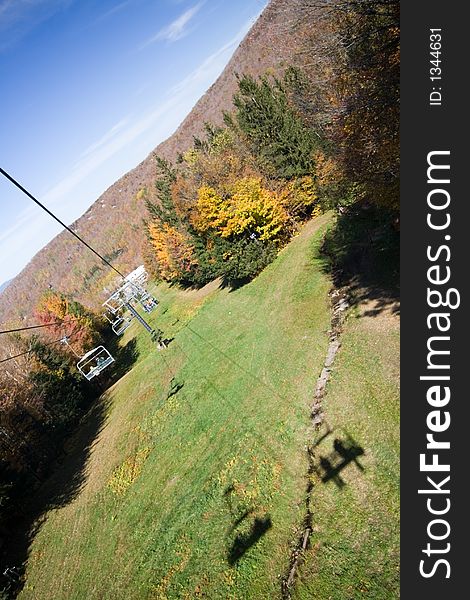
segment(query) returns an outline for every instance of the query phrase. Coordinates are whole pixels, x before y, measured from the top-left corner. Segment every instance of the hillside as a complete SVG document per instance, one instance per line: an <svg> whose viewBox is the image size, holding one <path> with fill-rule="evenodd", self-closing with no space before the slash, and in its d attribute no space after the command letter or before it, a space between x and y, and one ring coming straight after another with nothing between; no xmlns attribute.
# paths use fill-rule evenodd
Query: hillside
<svg viewBox="0 0 470 600"><path fill-rule="evenodd" d="M8 280L0 285L0 293L2 293L10 283L13 280Z"/></svg>
<svg viewBox="0 0 470 600"><path fill-rule="evenodd" d="M191 144L193 137L202 133L205 122L221 123L223 111L231 109L231 100L236 88L236 73L259 75L270 69L277 70L288 64L294 64L297 49L290 33L293 13L296 3L288 0L272 0L241 43L221 75L198 102L173 135L161 144L137 166L118 180L99 197L96 201L72 226L83 238L90 241L107 258L113 260L120 270L129 271L142 262L141 250L143 231L141 225L145 212L144 202L135 199L139 189L152 186L155 174L154 153L169 159L175 159L177 155ZM101 305L103 287L113 286L114 275L99 264L94 256L67 233L63 231L36 255L19 275L14 279L0 298L0 322L5 323L27 322L41 292L50 287L73 295L77 300L95 308Z"/></svg>
<svg viewBox="0 0 470 600"><path fill-rule="evenodd" d="M149 318L174 339L164 353L156 351L145 332L132 325L121 342L125 346L136 338L139 357L131 370L104 394L79 431L68 441L63 466L43 486L33 505L41 508L33 538L18 536L11 553L13 565L27 561L22 599L110 598L157 598L238 598L281 599L281 579L287 575L291 552L305 518L307 457L304 444L313 437L316 447L311 499L315 532L292 599L397 598L398 577L398 317L371 301L352 310L344 329L343 345L326 398L323 429L311 431L310 410L317 376L322 367L328 343L330 281L318 249L331 215L325 215L311 221L256 280L234 291L211 284L200 290L183 290L162 284L158 287L159 307ZM358 449L354 459L341 462L341 447ZM339 466L326 478L324 470L329 461Z"/></svg>
<svg viewBox="0 0 470 600"><path fill-rule="evenodd" d="M29 549L24 589L19 598L110 598L110 589L114 598L279 598L281 576L287 571L292 533L302 519L305 461L304 447L308 425L309 404L328 341L325 333L329 324L328 291L330 284L315 253L329 217L323 216L307 224L303 231L255 281L232 292L212 284L200 290L183 291L160 284L157 294L162 303L150 317L174 339L164 353L155 350L146 334L134 325L124 334L123 345L137 336L138 360L130 371L104 394L101 419L99 409L89 416L89 423L68 443L65 466L43 487L44 505L53 507ZM22 554L13 555L17 565L26 557ZM92 429L99 430L95 439L89 443ZM77 457L81 462L81 475L76 473Z"/></svg>

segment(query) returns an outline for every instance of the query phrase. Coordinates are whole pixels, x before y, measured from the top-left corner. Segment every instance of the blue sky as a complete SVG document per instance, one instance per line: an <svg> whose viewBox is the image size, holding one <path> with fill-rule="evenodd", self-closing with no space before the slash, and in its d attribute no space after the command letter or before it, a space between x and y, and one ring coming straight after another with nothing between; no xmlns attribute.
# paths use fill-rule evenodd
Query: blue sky
<svg viewBox="0 0 470 600"><path fill-rule="evenodd" d="M154 147L173 132L198 99L215 80L254 21L266 4L266 0L76 0L0 0L0 105L2 117L0 129L0 165L67 223L74 221L119 177L142 161ZM0 176L0 284L16 275L37 251L61 230L57 224Z"/></svg>

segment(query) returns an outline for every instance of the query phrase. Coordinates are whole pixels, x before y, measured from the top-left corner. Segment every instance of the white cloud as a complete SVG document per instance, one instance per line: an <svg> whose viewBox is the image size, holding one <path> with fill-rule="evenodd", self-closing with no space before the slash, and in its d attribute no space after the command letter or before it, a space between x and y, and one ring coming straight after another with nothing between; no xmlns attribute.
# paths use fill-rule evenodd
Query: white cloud
<svg viewBox="0 0 470 600"><path fill-rule="evenodd" d="M30 15L37 10L43 10L47 9L52 10L58 10L61 8L70 4L70 0L0 0L0 26L4 27L13 25L18 21L23 20L27 20Z"/></svg>
<svg viewBox="0 0 470 600"><path fill-rule="evenodd" d="M255 17L246 22L232 39L203 61L196 69L180 82L171 89L169 93L178 94L194 86L199 82L211 79L215 71L221 72L220 65L225 65L233 52L243 39L250 28L259 15L256 15Z"/></svg>
<svg viewBox="0 0 470 600"><path fill-rule="evenodd" d="M90 154L105 144L111 139L128 123L129 119L127 116L126 118L122 119L117 123L108 131L97 141L92 144L87 148L80 154L79 159L86 156Z"/></svg>
<svg viewBox="0 0 470 600"><path fill-rule="evenodd" d="M99 16L96 20L95 23L102 21L119 12L125 8L133 2L133 0L124 0L124 1L117 5L116 5L104 13Z"/></svg>
<svg viewBox="0 0 470 600"><path fill-rule="evenodd" d="M50 219L45 213L41 213L37 207L30 207L21 213L15 222L14 225L0 235L0 283L8 280L12 278L24 267L34 254L40 250L47 242L60 232L61 228L58 224Z"/></svg>
<svg viewBox="0 0 470 600"><path fill-rule="evenodd" d="M205 2L199 2L199 3L190 8L183 13L176 19L167 26L159 30L156 35L155 35L144 43L139 49L142 49L155 42L161 40L166 40L172 42L174 42L184 37L187 33L187 26L200 9Z"/></svg>
<svg viewBox="0 0 470 600"><path fill-rule="evenodd" d="M184 116L181 105L188 105L193 106L197 99L222 71L230 56L243 38L256 18L244 24L235 37L204 60L197 68L181 81L170 89L164 102L134 121L128 116L117 123L97 141L82 152L77 162L72 166L70 174L45 193L44 201L49 204L63 201L67 193L71 191L92 172L114 155L125 148L146 132L153 132L156 125L161 122L164 115L166 123L169 115L173 116L172 121L179 123ZM153 140L153 146L164 138L160 137Z"/></svg>
<svg viewBox="0 0 470 600"><path fill-rule="evenodd" d="M27 208L20 213L16 218L15 223L7 229L0 233L0 244L12 239L15 234L18 231L34 217L34 210L31 208Z"/></svg>
<svg viewBox="0 0 470 600"><path fill-rule="evenodd" d="M74 0L0 0L0 51L4 51L13 46L21 39L37 26L54 15L59 11L67 8L72 4Z"/></svg>

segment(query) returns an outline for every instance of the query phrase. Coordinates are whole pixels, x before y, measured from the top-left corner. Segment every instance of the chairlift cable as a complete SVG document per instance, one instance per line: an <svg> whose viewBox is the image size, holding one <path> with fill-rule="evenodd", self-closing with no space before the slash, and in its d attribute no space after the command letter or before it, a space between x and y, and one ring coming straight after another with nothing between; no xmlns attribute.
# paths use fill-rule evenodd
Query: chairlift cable
<svg viewBox="0 0 470 600"><path fill-rule="evenodd" d="M32 353L36 351L35 349L31 349L29 350L14 356L3 359L0 360L0 364L26 355ZM41 345L44 347L49 346L54 344L62 342L63 338L47 343Z"/></svg>
<svg viewBox="0 0 470 600"><path fill-rule="evenodd" d="M27 196L71 234L80 242L84 245L100 259L104 263L120 276L125 281L127 281L125 276L105 258L98 252L80 236L68 226L43 204L30 192L25 188L13 177L6 171L0 167L0 173L22 192ZM130 280L131 287L137 288L139 287ZM144 321L140 316L139 321Z"/></svg>
<svg viewBox="0 0 470 600"><path fill-rule="evenodd" d="M69 321L59 321L38 325L28 326L20 328L18 328L7 330L0 330L0 334L6 334L18 332L28 330L46 327L56 325L60 325L65 324L71 322L71 320L67 320Z"/></svg>
<svg viewBox="0 0 470 600"><path fill-rule="evenodd" d="M0 173L41 208L84 245L104 262L108 266L116 272L121 277L125 280L125 276L105 258L99 253L89 244L61 220L50 210L36 198L8 173L4 169L0 167Z"/></svg>
<svg viewBox="0 0 470 600"><path fill-rule="evenodd" d="M216 395L222 400L224 404L231 406L233 410L237 410L239 408L230 399L226 394L223 394L212 380L212 379L199 373L200 378L205 381L208 386L212 388ZM266 444L259 436L259 431L255 430L251 425L245 423L243 427L246 432L250 432L254 437L258 438L258 443L266 452L270 456L277 461L279 460L279 455L273 450L271 446ZM179 342L175 339L172 343L176 344L184 355L190 364L195 364L195 360L191 358ZM164 353L160 354L168 371L168 363ZM220 428L224 427L230 418L230 415L223 423ZM190 403L183 390L182 394L186 399L189 405ZM279 394L276 395L280 398L283 399ZM248 372L249 376L253 374ZM264 384L268 389L270 388Z"/></svg>
<svg viewBox="0 0 470 600"><path fill-rule="evenodd" d="M231 363L240 371L244 373L271 392L273 394L282 400L284 400L283 396L276 390L264 381L257 375L252 372L241 365L233 359L225 352L212 342L196 331L190 326L188 322L181 330L187 329L191 332L202 341L204 345L211 347L215 351L219 353L224 359Z"/></svg>

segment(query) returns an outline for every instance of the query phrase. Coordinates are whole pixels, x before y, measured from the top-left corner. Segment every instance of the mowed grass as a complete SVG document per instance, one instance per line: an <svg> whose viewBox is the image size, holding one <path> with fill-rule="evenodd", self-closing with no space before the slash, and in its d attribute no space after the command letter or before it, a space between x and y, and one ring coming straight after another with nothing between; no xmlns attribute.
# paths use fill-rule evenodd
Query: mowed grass
<svg viewBox="0 0 470 600"><path fill-rule="evenodd" d="M374 305L361 305L348 317L342 337L342 347L336 359L324 404L327 423L315 437L314 463L312 505L314 533L293 596L293 600L339 600L365 598L379 600L391 600L399 597L399 319L390 309L374 314Z"/></svg>
<svg viewBox="0 0 470 600"><path fill-rule="evenodd" d="M105 394L106 420L93 444L84 469L86 477L80 491L62 507L49 512L31 546L22 599L131 599L238 598L268 599L280 597L281 579L288 569L291 543L304 516L305 475L307 467L305 445L310 432L309 408L327 348L330 319L328 291L331 285L315 254L330 216L326 215L309 223L254 282L232 292L212 284L202 290L185 291L160 285L157 292L161 304L148 318L174 340L160 353L135 323L124 335L123 345L136 335L139 357L134 366ZM72 455L80 445L80 432L67 448ZM368 448L375 438L361 440ZM383 529L380 512L375 517Z"/></svg>

